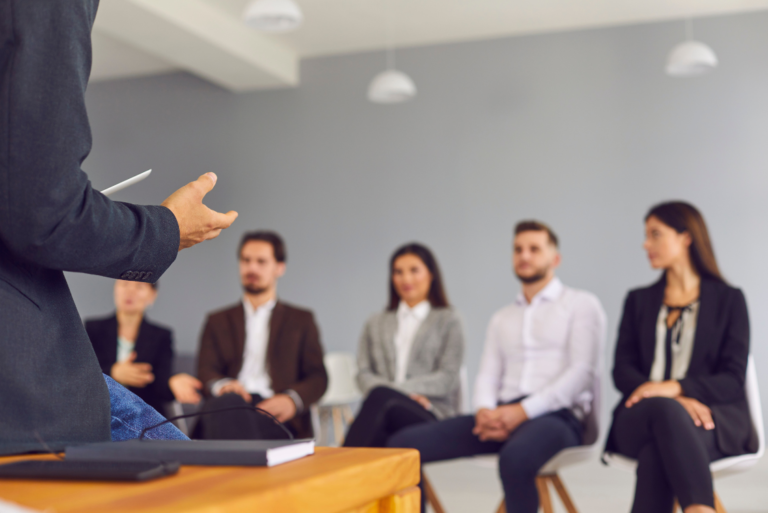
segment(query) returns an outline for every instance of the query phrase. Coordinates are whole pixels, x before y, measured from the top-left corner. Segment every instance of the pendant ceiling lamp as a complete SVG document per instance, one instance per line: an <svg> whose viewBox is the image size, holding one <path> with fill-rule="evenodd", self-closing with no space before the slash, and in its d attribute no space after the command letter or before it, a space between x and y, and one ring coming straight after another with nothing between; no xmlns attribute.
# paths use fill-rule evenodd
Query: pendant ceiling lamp
<svg viewBox="0 0 768 513"><path fill-rule="evenodd" d="M391 36L389 14L388 10L386 18L386 33L387 43L386 54L387 70L380 73L374 77L369 86L367 96L369 100L374 103L385 104L401 103L410 100L415 97L417 93L417 89L412 79L406 74L400 71L395 68L395 52Z"/></svg>
<svg viewBox="0 0 768 513"><path fill-rule="evenodd" d="M718 60L713 50L707 45L699 41L693 40L693 32L692 23L689 17L686 21L686 26L687 40L673 48L668 57L666 67L666 72L669 76L678 77L689 77L701 75L712 71L718 64Z"/></svg>
<svg viewBox="0 0 768 513"><path fill-rule="evenodd" d="M243 17L247 24L261 31L275 33L289 32L298 28L301 24L303 20L303 13L297 4L292 0L253 0L247 4L243 13Z"/></svg>

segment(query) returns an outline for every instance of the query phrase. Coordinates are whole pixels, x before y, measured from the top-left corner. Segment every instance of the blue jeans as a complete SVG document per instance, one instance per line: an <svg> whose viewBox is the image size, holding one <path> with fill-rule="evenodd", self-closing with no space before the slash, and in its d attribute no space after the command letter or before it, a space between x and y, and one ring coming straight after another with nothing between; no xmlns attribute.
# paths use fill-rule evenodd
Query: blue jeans
<svg viewBox="0 0 768 513"><path fill-rule="evenodd" d="M111 433L112 441L120 441L138 438L143 429L163 422L165 418L134 394L108 376L104 375L109 390L111 406ZM190 439L171 423L167 423L150 430L145 435L146 439L167 440L188 440Z"/></svg>

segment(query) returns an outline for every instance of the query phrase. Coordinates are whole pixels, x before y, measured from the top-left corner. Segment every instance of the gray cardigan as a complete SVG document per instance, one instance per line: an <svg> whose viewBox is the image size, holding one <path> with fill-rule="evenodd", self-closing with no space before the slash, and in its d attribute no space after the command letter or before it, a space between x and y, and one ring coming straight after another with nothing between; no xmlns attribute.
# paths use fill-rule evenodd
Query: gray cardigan
<svg viewBox="0 0 768 513"><path fill-rule="evenodd" d="M432 308L416 333L407 364L406 381L402 383L395 383L396 367L396 352L394 341L398 323L395 311L387 311L375 314L367 321L360 339L358 354L358 384L364 395L377 386L386 386L408 394L414 393L426 396L433 403L435 415L440 419L457 415L459 411L460 368L463 360L464 336L460 320L453 308Z"/></svg>

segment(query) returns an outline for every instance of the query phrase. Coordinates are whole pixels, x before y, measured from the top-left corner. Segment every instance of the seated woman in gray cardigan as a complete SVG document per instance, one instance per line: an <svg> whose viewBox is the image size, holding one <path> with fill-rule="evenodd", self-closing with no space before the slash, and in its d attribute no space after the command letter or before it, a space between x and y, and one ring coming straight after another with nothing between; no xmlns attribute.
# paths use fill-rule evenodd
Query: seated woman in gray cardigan
<svg viewBox="0 0 768 513"><path fill-rule="evenodd" d="M459 373L463 358L464 336L459 318L448 302L437 262L428 248L415 242L401 247L391 256L389 304L386 311L373 315L365 325L360 341L358 353L358 385L367 396L357 417L350 428L344 445L348 447L385 447L389 437L404 427L458 415L459 387Z"/></svg>

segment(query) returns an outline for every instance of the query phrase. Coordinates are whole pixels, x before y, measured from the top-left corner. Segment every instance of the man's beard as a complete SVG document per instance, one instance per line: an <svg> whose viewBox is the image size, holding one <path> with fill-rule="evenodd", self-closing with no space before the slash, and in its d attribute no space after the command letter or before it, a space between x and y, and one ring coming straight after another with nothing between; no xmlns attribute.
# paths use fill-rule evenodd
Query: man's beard
<svg viewBox="0 0 768 513"><path fill-rule="evenodd" d="M530 284L535 283L542 280L546 278L549 268L548 268L538 270L535 274L527 276L523 276L517 273L516 275L520 281L526 284Z"/></svg>
<svg viewBox="0 0 768 513"><path fill-rule="evenodd" d="M268 289L268 287L257 287L249 285L243 285L243 290L247 293L253 295L259 295L265 293Z"/></svg>

